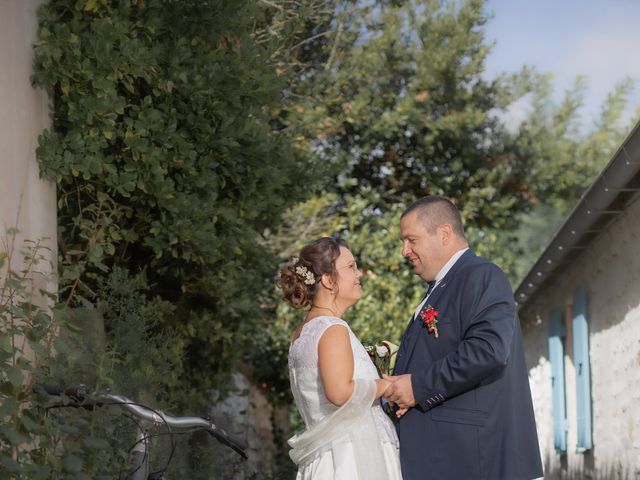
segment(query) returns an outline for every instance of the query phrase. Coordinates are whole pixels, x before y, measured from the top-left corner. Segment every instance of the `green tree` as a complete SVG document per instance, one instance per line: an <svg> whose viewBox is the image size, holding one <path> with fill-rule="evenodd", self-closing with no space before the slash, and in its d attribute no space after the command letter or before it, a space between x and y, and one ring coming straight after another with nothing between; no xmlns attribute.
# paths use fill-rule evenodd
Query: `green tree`
<svg viewBox="0 0 640 480"><path fill-rule="evenodd" d="M144 294L151 302L156 296L173 304L173 309L154 328L175 328L180 338L184 383L202 396L216 372L224 372L242 360L262 313L255 299L271 279L272 257L259 240L264 230L277 224L282 211L291 203L302 198L313 181L308 156L286 132L280 132L274 116L287 81L278 68L277 59L306 32L303 15L270 3L248 0L240 2L150 1L63 0L42 5L34 82L51 91L54 109L53 126L41 136L37 153L43 176L56 179L59 201L58 215L61 259L61 297L68 305L94 305L107 294L103 287L116 284L103 281L116 266L134 277L144 270L147 281ZM107 318L107 334L117 343L117 331L114 318Z"/></svg>
<svg viewBox="0 0 640 480"><path fill-rule="evenodd" d="M589 128L580 122L580 114L588 88L586 78L578 77L573 88L569 90L558 105L551 100L552 88L552 76L541 76L531 96L531 110L514 134L514 146L528 161L527 189L531 192L534 206L530 211L520 212L516 217L518 225L512 233L511 248L504 242L499 246L511 254L512 278L514 283L525 274L563 220L609 160L633 126L624 124L623 118L635 82L627 78L618 84L603 103L600 116ZM638 114L631 121L637 121Z"/></svg>
<svg viewBox="0 0 640 480"><path fill-rule="evenodd" d="M302 96L288 116L289 125L300 125L308 136L315 137L316 152L322 160L339 168L340 189L342 193L357 194L364 186L377 190L383 199L414 198L428 194L445 194L456 201L467 224L488 228L502 228L513 224L512 211L528 209L530 198L521 187L525 174L522 157L511 150L505 128L498 116L516 96L522 94L525 77L486 80L483 76L484 64L490 49L484 40L483 26L486 21L482 1L444 2L414 0L403 2L345 2L335 13L336 30L332 40L325 43L328 59L313 71L309 82L301 82L299 91Z"/></svg>

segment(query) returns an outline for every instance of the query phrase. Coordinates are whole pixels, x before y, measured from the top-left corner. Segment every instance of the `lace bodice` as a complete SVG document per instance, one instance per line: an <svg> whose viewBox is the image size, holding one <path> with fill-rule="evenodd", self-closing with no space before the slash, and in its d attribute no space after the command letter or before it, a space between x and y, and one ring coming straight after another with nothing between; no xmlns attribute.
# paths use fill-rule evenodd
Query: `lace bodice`
<svg viewBox="0 0 640 480"><path fill-rule="evenodd" d="M289 350L288 361L291 389L298 409L307 427L311 427L327 415L339 409L326 398L319 372L317 348L319 340L328 327L335 325L344 326L348 331L354 359L354 378L369 379L373 381L378 378L377 371L360 341L356 337L345 321L339 318L326 316L320 316L312 319L303 326L299 336L292 344ZM379 401L375 400L371 408L380 438L384 442L390 442L397 446L398 442L394 426L379 405Z"/></svg>

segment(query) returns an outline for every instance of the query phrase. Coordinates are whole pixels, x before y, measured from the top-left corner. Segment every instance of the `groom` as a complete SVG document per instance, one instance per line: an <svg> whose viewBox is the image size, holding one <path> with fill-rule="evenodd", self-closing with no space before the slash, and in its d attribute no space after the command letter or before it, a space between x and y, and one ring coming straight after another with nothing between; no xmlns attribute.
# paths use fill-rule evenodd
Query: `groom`
<svg viewBox="0 0 640 480"><path fill-rule="evenodd" d="M458 210L447 198L430 196L415 201L401 216L402 253L412 264L414 273L430 284L427 294L416 310L401 342L391 384L384 397L407 411L397 424L403 480L437 479L466 480L529 480L542 476L542 467L518 317L511 287L504 273L495 265L473 253L468 247Z"/></svg>

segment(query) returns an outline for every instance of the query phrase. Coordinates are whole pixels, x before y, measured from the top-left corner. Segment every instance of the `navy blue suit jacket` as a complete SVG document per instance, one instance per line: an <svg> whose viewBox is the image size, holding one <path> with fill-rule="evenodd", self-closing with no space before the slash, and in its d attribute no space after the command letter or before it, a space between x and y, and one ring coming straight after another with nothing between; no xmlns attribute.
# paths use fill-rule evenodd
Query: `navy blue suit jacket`
<svg viewBox="0 0 640 480"><path fill-rule="evenodd" d="M439 339L427 332L420 319L410 322L400 347L394 374L410 373L417 405L409 410L397 423L403 480L429 479L484 480L528 480L541 477L543 473L519 322L512 290L506 276L498 267L468 250L458 260L429 297L425 309L429 304L439 311L438 322Z"/></svg>

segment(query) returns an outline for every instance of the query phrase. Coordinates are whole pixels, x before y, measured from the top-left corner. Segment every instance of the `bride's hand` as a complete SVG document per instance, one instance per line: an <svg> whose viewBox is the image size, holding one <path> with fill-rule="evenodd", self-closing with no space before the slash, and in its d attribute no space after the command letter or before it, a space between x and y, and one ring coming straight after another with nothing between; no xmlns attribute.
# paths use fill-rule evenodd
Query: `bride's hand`
<svg viewBox="0 0 640 480"><path fill-rule="evenodd" d="M400 409L396 410L395 414L397 418L400 418L407 412L409 408L398 408Z"/></svg>
<svg viewBox="0 0 640 480"><path fill-rule="evenodd" d="M384 379L376 379L377 390L376 394L376 398L382 397L391 384L391 383L393 383L388 380Z"/></svg>

